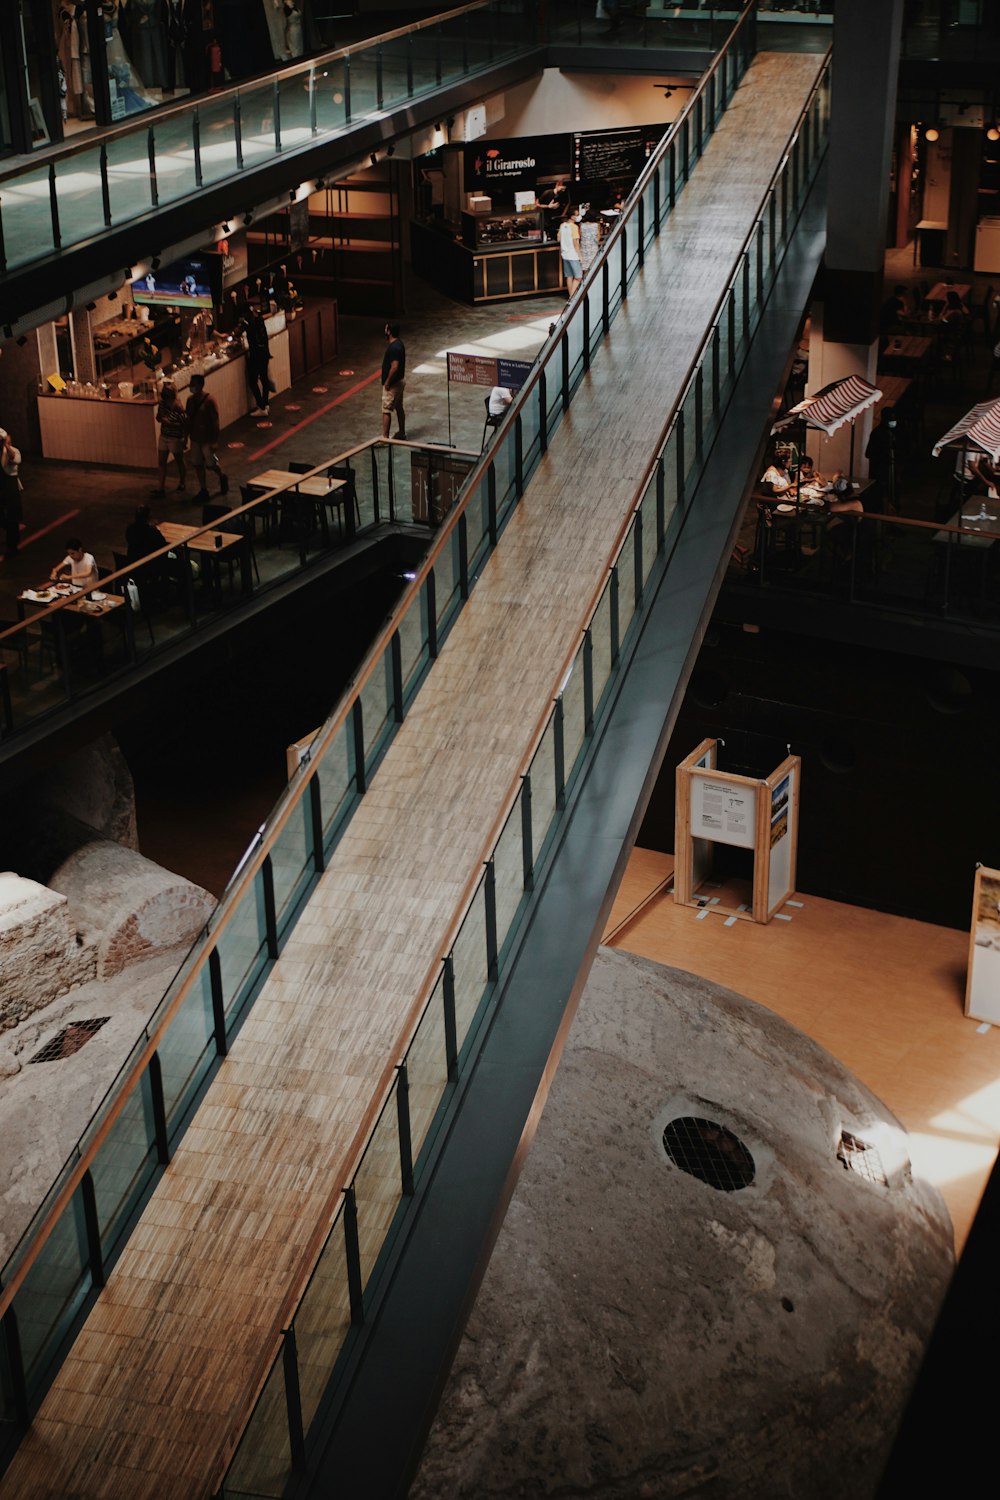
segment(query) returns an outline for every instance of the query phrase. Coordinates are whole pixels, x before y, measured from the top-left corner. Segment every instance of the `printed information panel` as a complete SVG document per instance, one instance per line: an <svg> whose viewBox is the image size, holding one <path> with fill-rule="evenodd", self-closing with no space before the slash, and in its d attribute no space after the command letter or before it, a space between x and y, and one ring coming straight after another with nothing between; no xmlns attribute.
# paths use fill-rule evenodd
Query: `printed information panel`
<svg viewBox="0 0 1000 1500"><path fill-rule="evenodd" d="M740 847L753 848L755 841L756 787L695 774L692 778L691 799L691 833L693 837Z"/></svg>

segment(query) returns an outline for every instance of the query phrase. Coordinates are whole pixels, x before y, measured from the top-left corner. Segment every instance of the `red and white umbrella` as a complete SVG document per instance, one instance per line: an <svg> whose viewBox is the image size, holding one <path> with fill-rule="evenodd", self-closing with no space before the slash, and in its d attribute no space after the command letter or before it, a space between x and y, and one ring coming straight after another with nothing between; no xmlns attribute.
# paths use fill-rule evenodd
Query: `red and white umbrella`
<svg viewBox="0 0 1000 1500"><path fill-rule="evenodd" d="M935 444L933 451L935 458L946 447L983 452L996 464L1000 463L1000 397L976 405Z"/></svg>
<svg viewBox="0 0 1000 1500"><path fill-rule="evenodd" d="M882 391L860 376L850 375L828 385L813 395L807 397L780 417L772 426L771 435L775 434L799 423L815 428L830 436L847 422L853 423L862 412L882 399Z"/></svg>

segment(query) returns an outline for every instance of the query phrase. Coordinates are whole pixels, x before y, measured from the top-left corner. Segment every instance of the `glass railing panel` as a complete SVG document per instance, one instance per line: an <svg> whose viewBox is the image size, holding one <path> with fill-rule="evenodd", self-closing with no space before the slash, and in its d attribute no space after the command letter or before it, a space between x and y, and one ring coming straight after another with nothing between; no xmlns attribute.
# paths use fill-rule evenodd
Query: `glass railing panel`
<svg viewBox="0 0 1000 1500"><path fill-rule="evenodd" d="M502 951L524 895L524 871L521 798L520 794L506 821L493 854L497 939L498 951Z"/></svg>
<svg viewBox="0 0 1000 1500"><path fill-rule="evenodd" d="M334 59L327 63L317 65L312 71L313 106L319 132L325 132L343 129L346 124L346 103L344 85L344 60Z"/></svg>
<svg viewBox="0 0 1000 1500"><path fill-rule="evenodd" d="M402 1186L396 1088L395 1083L365 1150L354 1180L362 1287L368 1292L369 1282L402 1196Z"/></svg>
<svg viewBox="0 0 1000 1500"><path fill-rule="evenodd" d="M563 414L562 371L562 357L561 353L550 361L546 373L546 407L547 435L550 442Z"/></svg>
<svg viewBox="0 0 1000 1500"><path fill-rule="evenodd" d="M427 590L425 585L420 588L418 601L402 613L398 623L400 645L401 673L404 703L409 701L415 689L418 677L428 660L427 642L428 638L427 599Z"/></svg>
<svg viewBox="0 0 1000 1500"><path fill-rule="evenodd" d="M79 1186L34 1260L14 1298L25 1378L29 1390L34 1389L57 1348L91 1283L82 1198L82 1190Z"/></svg>
<svg viewBox="0 0 1000 1500"><path fill-rule="evenodd" d="M555 719L551 714L531 764L531 785L532 863L536 866L556 812Z"/></svg>
<svg viewBox="0 0 1000 1500"><path fill-rule="evenodd" d="M414 90L415 94L425 92L437 86L437 74L439 43L435 28L425 28L411 33L410 37Z"/></svg>
<svg viewBox="0 0 1000 1500"><path fill-rule="evenodd" d="M482 1001L488 978L486 944L484 883L480 881L453 948L453 960L457 1045L460 1052Z"/></svg>
<svg viewBox="0 0 1000 1500"><path fill-rule="evenodd" d="M306 145L312 140L314 132L312 123L314 80L312 68L277 80L278 112L280 131L281 149L285 151Z"/></svg>
<svg viewBox="0 0 1000 1500"><path fill-rule="evenodd" d="M636 604L634 558L633 520L617 559L620 638L623 640L634 616Z"/></svg>
<svg viewBox="0 0 1000 1500"><path fill-rule="evenodd" d="M227 1018L242 1004L247 992L259 976L267 960L265 907L262 875L258 871L250 882L233 911L229 913L225 925L220 928L216 944L219 957L224 1005Z"/></svg>
<svg viewBox="0 0 1000 1500"><path fill-rule="evenodd" d="M158 1042L157 1049L161 1072L165 1111L169 1134L173 1133L216 1056L213 1027L213 1016L208 968L206 964L194 981L191 989Z"/></svg>
<svg viewBox="0 0 1000 1500"><path fill-rule="evenodd" d="M382 43L383 108L397 107L409 99L410 95L408 61L410 54L409 36L390 38Z"/></svg>
<svg viewBox="0 0 1000 1500"><path fill-rule="evenodd" d="M470 574L479 571L485 560L485 556L489 549L488 520L488 484L487 475L484 471L475 492L469 495L465 511L467 552Z"/></svg>
<svg viewBox="0 0 1000 1500"><path fill-rule="evenodd" d="M457 526L446 539L434 563L435 599L439 640L450 617L459 604L460 594L460 575L458 553Z"/></svg>
<svg viewBox="0 0 1000 1500"><path fill-rule="evenodd" d="M589 318L591 355L595 352L603 337L602 311L603 307L603 278L599 272L589 285L585 294L589 305Z"/></svg>
<svg viewBox="0 0 1000 1500"><path fill-rule="evenodd" d="M443 18L434 29L438 32L441 42L442 82L446 84L460 79L466 71L466 29L464 18L460 15Z"/></svg>
<svg viewBox="0 0 1000 1500"><path fill-rule="evenodd" d="M540 431L541 391L541 381L536 381L529 392L520 413L522 437L522 453L523 477L526 482L539 457L540 449L539 435ZM547 371L547 379L551 377Z"/></svg>
<svg viewBox="0 0 1000 1500"><path fill-rule="evenodd" d="M102 1249L105 1257L116 1244L124 1226L159 1168L149 1075L144 1069L139 1084L126 1098L121 1109L90 1168L94 1188Z"/></svg>
<svg viewBox="0 0 1000 1500"><path fill-rule="evenodd" d="M409 1101L412 1159L416 1165L440 1105L448 1082L443 997L444 983L442 974L437 983L406 1055Z"/></svg>
<svg viewBox="0 0 1000 1500"><path fill-rule="evenodd" d="M152 198L146 132L132 132L126 135L111 138L106 142L108 183L112 223L119 226L152 207ZM158 165L157 182L159 192L172 198L193 191L196 186L193 151L189 157L179 144L177 150ZM98 181L92 191L99 193L99 168ZM164 182L160 190L161 174Z"/></svg>
<svg viewBox="0 0 1000 1500"><path fill-rule="evenodd" d="M55 246L50 208L48 169L39 168L22 173L16 179L3 183L0 192L7 264L12 269L53 253ZM98 218L90 232L98 233L102 225L99 204L90 203L90 219ZM80 192L93 192L93 173L85 172L80 175L88 180L86 190L81 179Z"/></svg>
<svg viewBox="0 0 1000 1500"><path fill-rule="evenodd" d="M644 244L647 249L656 237L655 214L655 173L644 188L641 195L643 204L644 224ZM636 227L636 236L639 231Z"/></svg>
<svg viewBox="0 0 1000 1500"><path fill-rule="evenodd" d="M492 463L495 476L496 500L498 523L502 522L509 508L516 500L514 427L512 423L503 434L494 439L490 450Z"/></svg>
<svg viewBox="0 0 1000 1500"><path fill-rule="evenodd" d="M695 464L695 459L699 441L698 424L698 412L695 377L691 382L684 396L680 408L683 418L683 426L685 447L684 449L686 462L685 469L686 479L693 475Z"/></svg>
<svg viewBox="0 0 1000 1500"><path fill-rule="evenodd" d="M304 1431L308 1432L351 1324L351 1316L343 1217L341 1209L332 1227L294 1319L298 1372Z"/></svg>
<svg viewBox="0 0 1000 1500"><path fill-rule="evenodd" d="M365 767L370 770L374 760L382 749L392 718L391 670L389 653L387 649L381 660L375 667L360 693L364 739Z"/></svg>
<svg viewBox="0 0 1000 1500"><path fill-rule="evenodd" d="M224 97L214 101L210 98L199 101L198 108L200 124L200 150L203 184L234 180L240 172L237 157L235 113L235 100L231 97ZM180 167L187 172L193 170L193 153L180 150Z"/></svg>
<svg viewBox="0 0 1000 1500"><path fill-rule="evenodd" d="M565 326L565 336L568 346L568 362L570 389L572 394L583 375L584 333L582 307L577 307L575 314Z"/></svg>
<svg viewBox="0 0 1000 1500"><path fill-rule="evenodd" d="M617 239L610 248L608 256L609 292L609 316L613 318L622 304L621 249Z"/></svg>
<svg viewBox="0 0 1000 1500"><path fill-rule="evenodd" d="M243 160L245 168L257 166L270 159L278 148L279 135L284 150L283 122L279 104L276 108L276 90L273 82L269 80L256 84L249 84L240 88L238 98Z"/></svg>
<svg viewBox="0 0 1000 1500"><path fill-rule="evenodd" d="M319 779L322 821L325 842L330 839L357 794L356 775L353 752L353 734L351 718L349 714L319 759L315 774Z"/></svg>
<svg viewBox="0 0 1000 1500"><path fill-rule="evenodd" d="M297 904L315 872L311 809L309 798L303 796L292 809L287 821L271 847L270 857L274 889L277 934L280 941Z"/></svg>
<svg viewBox="0 0 1000 1500"><path fill-rule="evenodd" d="M657 521L657 472L655 467L645 488L641 504L642 528L641 548L643 589L645 593L658 556Z"/></svg>
<svg viewBox="0 0 1000 1500"><path fill-rule="evenodd" d="M585 706L583 650L581 646L576 655L572 669L562 691L564 767L568 784L575 764L584 743L585 733Z"/></svg>
<svg viewBox="0 0 1000 1500"><path fill-rule="evenodd" d="M225 1500L282 1500L294 1476L288 1426L283 1354L279 1351L245 1430L226 1476L224 1490Z"/></svg>
<svg viewBox="0 0 1000 1500"><path fill-rule="evenodd" d="M378 107L378 85L376 60L374 49L369 50L352 51L349 57L349 77L351 120L356 121L377 111Z"/></svg>
<svg viewBox="0 0 1000 1500"><path fill-rule="evenodd" d="M593 687L593 699L596 711L610 679L612 667L611 643L611 587L606 587L601 596L591 623Z"/></svg>

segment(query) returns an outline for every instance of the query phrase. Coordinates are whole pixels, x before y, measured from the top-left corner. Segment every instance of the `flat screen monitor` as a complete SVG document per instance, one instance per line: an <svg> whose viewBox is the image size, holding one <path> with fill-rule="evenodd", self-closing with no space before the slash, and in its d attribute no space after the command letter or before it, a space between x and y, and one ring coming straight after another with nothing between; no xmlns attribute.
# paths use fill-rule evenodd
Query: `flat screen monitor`
<svg viewBox="0 0 1000 1500"><path fill-rule="evenodd" d="M200 254L186 257L169 265L162 266L133 281L131 287L134 303L141 305L160 305L191 308L210 308L221 299L220 257L216 255Z"/></svg>
<svg viewBox="0 0 1000 1500"><path fill-rule="evenodd" d="M521 212L533 208L535 204L535 191L516 191L514 195L515 207L516 212Z"/></svg>

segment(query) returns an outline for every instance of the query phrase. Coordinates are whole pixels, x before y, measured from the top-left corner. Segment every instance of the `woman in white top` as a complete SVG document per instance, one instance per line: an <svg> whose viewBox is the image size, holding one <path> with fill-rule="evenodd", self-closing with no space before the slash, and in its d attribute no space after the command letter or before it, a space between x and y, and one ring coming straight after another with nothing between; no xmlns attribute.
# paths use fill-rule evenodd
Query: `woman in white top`
<svg viewBox="0 0 1000 1500"><path fill-rule="evenodd" d="M559 241L562 264L568 295L571 299L582 280L582 267L580 257L580 235L573 207L568 206L563 216L559 229Z"/></svg>
<svg viewBox="0 0 1000 1500"><path fill-rule="evenodd" d="M52 581L56 581L61 577L68 576L70 581L78 588L85 589L96 587L99 581L97 566L94 556L84 550L81 541L77 538L71 538L67 545L67 555L59 565L53 569L50 575Z"/></svg>

